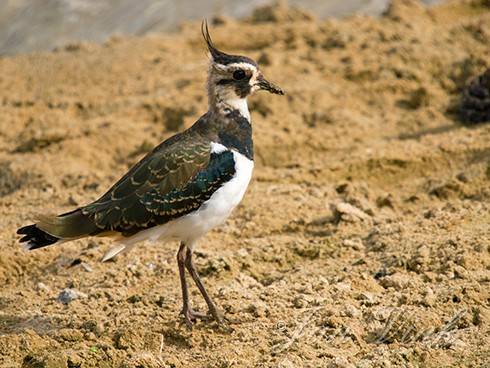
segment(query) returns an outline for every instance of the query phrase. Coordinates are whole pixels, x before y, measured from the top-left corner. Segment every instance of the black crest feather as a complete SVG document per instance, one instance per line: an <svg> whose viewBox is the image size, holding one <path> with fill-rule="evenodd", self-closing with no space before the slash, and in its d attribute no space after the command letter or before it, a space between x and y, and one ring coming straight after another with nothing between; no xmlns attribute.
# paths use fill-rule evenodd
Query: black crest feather
<svg viewBox="0 0 490 368"><path fill-rule="evenodd" d="M221 55L223 55L223 53L221 52L215 47L210 35L207 21L206 19L202 22L201 26L201 30L203 37L206 42L209 51L214 59L215 59Z"/></svg>
<svg viewBox="0 0 490 368"><path fill-rule="evenodd" d="M253 60L247 57L243 56L233 55L227 54L217 49L214 44L210 35L209 30L208 23L206 19L204 19L201 25L201 31L204 39L207 45L207 47L212 57L214 62L221 64L226 65L233 63L245 62L257 67L257 63Z"/></svg>

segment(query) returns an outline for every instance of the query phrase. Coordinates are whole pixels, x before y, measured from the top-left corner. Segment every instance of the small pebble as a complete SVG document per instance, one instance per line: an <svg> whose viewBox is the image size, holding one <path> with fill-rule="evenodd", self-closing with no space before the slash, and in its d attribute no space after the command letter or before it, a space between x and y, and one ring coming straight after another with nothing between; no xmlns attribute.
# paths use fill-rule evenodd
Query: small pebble
<svg viewBox="0 0 490 368"><path fill-rule="evenodd" d="M354 368L355 366L348 361L345 357L334 357L336 358L332 359L328 365L329 368Z"/></svg>
<svg viewBox="0 0 490 368"><path fill-rule="evenodd" d="M468 178L464 172L460 172L462 173L457 174L456 178L461 182L466 183L469 181Z"/></svg>
<svg viewBox="0 0 490 368"><path fill-rule="evenodd" d="M45 284L41 282L38 282L36 286L39 291L48 292L50 291L49 287Z"/></svg>
<svg viewBox="0 0 490 368"><path fill-rule="evenodd" d="M437 299L434 293L431 288L428 287L425 292L425 295L422 301L423 305L428 306L428 307L432 306L436 303Z"/></svg>
<svg viewBox="0 0 490 368"><path fill-rule="evenodd" d="M371 306L377 303L376 297L377 296L372 293L368 292L362 292L362 293L358 295L357 299L361 301L361 305L362 304L366 306Z"/></svg>
<svg viewBox="0 0 490 368"><path fill-rule="evenodd" d="M336 284L335 283L334 287L336 291L343 292L349 292L351 289L351 285L347 283L343 282L340 282Z"/></svg>
<svg viewBox="0 0 490 368"><path fill-rule="evenodd" d="M351 317L356 318L360 316L360 311L354 306L349 304L343 309L342 314L348 317Z"/></svg>
<svg viewBox="0 0 490 368"><path fill-rule="evenodd" d="M343 246L351 248L355 250L360 250L363 248L363 244L361 239L357 238L353 239L345 239L343 242Z"/></svg>
<svg viewBox="0 0 490 368"><path fill-rule="evenodd" d="M57 301L63 304L68 304L74 300L76 299L83 298L87 297L87 295L74 289L72 289L66 288L61 291L57 298Z"/></svg>
<svg viewBox="0 0 490 368"><path fill-rule="evenodd" d="M336 213L336 217L342 220L350 222L354 222L358 220L366 220L371 217L366 213L360 209L348 203L344 202L340 202L335 205L334 210Z"/></svg>
<svg viewBox="0 0 490 368"><path fill-rule="evenodd" d="M304 308L306 307L308 303L304 295L299 295L293 300L293 304L295 308Z"/></svg>
<svg viewBox="0 0 490 368"><path fill-rule="evenodd" d="M92 267L88 264L84 262L83 262L80 264L83 269L87 272L91 272L93 271Z"/></svg>
<svg viewBox="0 0 490 368"><path fill-rule="evenodd" d="M166 302L164 296L160 296L156 299L155 303L158 307L162 307L165 306Z"/></svg>
<svg viewBox="0 0 490 368"><path fill-rule="evenodd" d="M136 295L133 295L127 298L127 301L130 303L134 303L132 304L140 302L142 299L143 298L139 295L135 294Z"/></svg>
<svg viewBox="0 0 490 368"><path fill-rule="evenodd" d="M100 336L104 331L104 326L102 323L95 320L87 320L82 324L82 328L89 331L93 333L97 336Z"/></svg>

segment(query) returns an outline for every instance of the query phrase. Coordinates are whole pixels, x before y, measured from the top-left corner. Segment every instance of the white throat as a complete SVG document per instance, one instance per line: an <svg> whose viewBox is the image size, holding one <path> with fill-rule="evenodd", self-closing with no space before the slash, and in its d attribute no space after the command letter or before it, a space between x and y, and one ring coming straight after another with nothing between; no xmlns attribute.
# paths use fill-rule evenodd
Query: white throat
<svg viewBox="0 0 490 368"><path fill-rule="evenodd" d="M228 99L224 101L224 103L234 109L238 110L242 116L246 118L249 122L250 120L250 113L248 108L247 99L245 98L237 98L233 99Z"/></svg>

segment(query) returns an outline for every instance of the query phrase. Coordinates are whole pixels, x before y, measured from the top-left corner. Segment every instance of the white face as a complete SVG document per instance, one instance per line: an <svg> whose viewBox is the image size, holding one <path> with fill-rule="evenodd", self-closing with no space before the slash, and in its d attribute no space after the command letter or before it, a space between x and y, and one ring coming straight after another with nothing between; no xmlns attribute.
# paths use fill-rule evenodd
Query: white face
<svg viewBox="0 0 490 368"><path fill-rule="evenodd" d="M217 63L211 63L210 83L212 83L214 87L215 93L223 99L240 99L245 98L259 89L257 81L261 73L255 65L244 62L238 62L225 65Z"/></svg>
<svg viewBox="0 0 490 368"><path fill-rule="evenodd" d="M207 22L204 20L200 28L212 58L208 79L208 93L211 104L217 100L227 100L234 99L245 100L246 97L258 90L263 90L275 94L283 95L284 91L281 88L266 80L258 68L257 64L251 59L247 57L227 54L218 50L214 45L210 36Z"/></svg>

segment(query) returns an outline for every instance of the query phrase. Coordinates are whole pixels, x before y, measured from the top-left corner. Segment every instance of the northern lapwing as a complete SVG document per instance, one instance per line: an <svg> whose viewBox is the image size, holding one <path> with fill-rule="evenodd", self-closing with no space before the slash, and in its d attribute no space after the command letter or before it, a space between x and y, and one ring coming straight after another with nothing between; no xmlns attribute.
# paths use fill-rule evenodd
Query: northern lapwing
<svg viewBox="0 0 490 368"><path fill-rule="evenodd" d="M211 56L208 74L207 90L209 106L207 111L188 129L162 142L133 167L99 199L87 205L57 216L39 216L38 222L18 229L17 233L24 235L20 240L29 251L50 245L91 236L113 236L117 238L115 247L105 254L102 260L105 261L145 240L155 241L176 240L180 241L177 260L183 299L182 311L186 324L190 326L199 318L210 318L222 323L224 318L207 292L193 264L193 250L197 241L211 229L223 223L242 199L251 178L254 165L253 152L252 127L246 98L256 91L263 90L280 95L284 94L283 90L265 79L256 62L248 57L226 54L215 47L210 36L207 21L201 24L201 30ZM195 312L190 305L185 270L188 271L206 302L209 310L208 314Z"/></svg>

